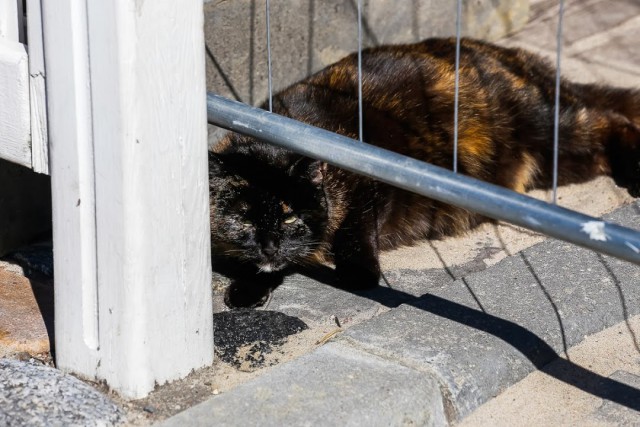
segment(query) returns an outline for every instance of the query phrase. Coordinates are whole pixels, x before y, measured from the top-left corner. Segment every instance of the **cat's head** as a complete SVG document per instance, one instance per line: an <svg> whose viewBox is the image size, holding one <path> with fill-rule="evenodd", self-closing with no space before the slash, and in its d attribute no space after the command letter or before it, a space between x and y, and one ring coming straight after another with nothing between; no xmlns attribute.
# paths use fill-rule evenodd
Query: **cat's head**
<svg viewBox="0 0 640 427"><path fill-rule="evenodd" d="M209 154L211 205L211 236L214 255L230 257L245 263L251 263L264 272L279 271L290 265L303 264L317 252L324 242L327 220L327 202L323 187L326 164L281 150L268 148L268 152L241 152Z"/></svg>

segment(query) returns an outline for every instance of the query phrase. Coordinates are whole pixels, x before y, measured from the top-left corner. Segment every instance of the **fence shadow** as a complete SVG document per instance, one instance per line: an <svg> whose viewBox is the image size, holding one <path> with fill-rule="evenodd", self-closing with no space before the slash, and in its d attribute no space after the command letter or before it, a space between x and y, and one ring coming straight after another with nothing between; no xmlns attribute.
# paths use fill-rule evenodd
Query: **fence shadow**
<svg viewBox="0 0 640 427"><path fill-rule="evenodd" d="M399 290L386 287L379 287L373 290L352 292L362 297L367 298L389 308L394 308L403 303L432 314L490 334L509 344L524 356L539 370L565 383L575 387L594 396L614 402L640 412L640 390L616 380L602 376L564 358L541 338L529 330L516 323L458 303L430 294L417 297ZM305 276L336 288L333 272L329 267L313 270L306 270L302 272Z"/></svg>

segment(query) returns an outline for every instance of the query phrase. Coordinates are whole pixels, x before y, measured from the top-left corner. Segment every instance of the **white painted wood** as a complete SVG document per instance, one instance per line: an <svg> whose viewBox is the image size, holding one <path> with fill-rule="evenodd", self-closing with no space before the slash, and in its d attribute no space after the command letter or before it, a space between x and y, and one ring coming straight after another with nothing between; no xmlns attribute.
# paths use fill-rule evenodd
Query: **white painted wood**
<svg viewBox="0 0 640 427"><path fill-rule="evenodd" d="M18 42L25 44L26 42L26 36L24 18L23 0L14 0L16 3L17 20L18 38Z"/></svg>
<svg viewBox="0 0 640 427"><path fill-rule="evenodd" d="M58 367L92 378L103 379L127 397L143 397L158 383L176 379L212 362L213 348L207 164L207 145L203 19L202 0L122 0L114 1L60 0L43 3L43 10L54 225L56 348Z"/></svg>
<svg viewBox="0 0 640 427"><path fill-rule="evenodd" d="M28 23L27 30L28 37L29 75L30 96L31 142L32 168L37 172L47 174L49 169L48 162L48 141L46 107L45 72L42 27L41 4L40 0L27 0Z"/></svg>
<svg viewBox="0 0 640 427"><path fill-rule="evenodd" d="M62 367L90 376L95 372L100 359L98 337L98 318L95 211L92 123L85 2L71 1L45 2L42 9L45 47L45 60L49 82L47 87L50 145L54 239L55 300L55 337L57 358Z"/></svg>
<svg viewBox="0 0 640 427"><path fill-rule="evenodd" d="M22 22L19 16L21 8L21 0L0 0L0 39L4 38L7 41L11 41L18 42L22 41L21 32L21 26Z"/></svg>
<svg viewBox="0 0 640 427"><path fill-rule="evenodd" d="M28 57L23 45L7 38L0 38L0 157L31 168L29 94Z"/></svg>

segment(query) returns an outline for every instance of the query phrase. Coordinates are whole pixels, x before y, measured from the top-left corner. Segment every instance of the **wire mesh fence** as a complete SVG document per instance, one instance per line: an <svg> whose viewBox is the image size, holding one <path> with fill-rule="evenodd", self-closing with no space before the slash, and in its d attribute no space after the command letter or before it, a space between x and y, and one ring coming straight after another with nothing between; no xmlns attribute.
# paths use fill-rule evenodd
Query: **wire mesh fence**
<svg viewBox="0 0 640 427"><path fill-rule="evenodd" d="M453 173L367 145L356 146L346 138L329 134L306 124L295 122L235 103L213 94L208 96L208 112L210 123L275 144L310 157L323 160L335 165L431 198L472 210L490 217L503 220L633 262L640 264L640 233L552 205L500 188L464 177L454 175L458 168L459 89L460 67L460 42L462 34L462 0L455 3L456 16L455 29L456 45L454 99L454 107L451 113L454 118L452 143L453 147ZM553 147L552 200L557 201L558 165L561 89L562 18L564 14L564 1L558 1L556 40L556 75L554 93L553 138L548 143ZM349 3L355 10L354 36L358 54L358 106L354 113L358 120L358 133L356 138L363 142L363 129L362 84L362 46L366 31L363 31L362 0ZM270 4L266 1L266 49L268 60L268 106L272 108L272 74ZM314 1L308 3L310 12L314 10ZM364 28L370 27L365 21Z"/></svg>

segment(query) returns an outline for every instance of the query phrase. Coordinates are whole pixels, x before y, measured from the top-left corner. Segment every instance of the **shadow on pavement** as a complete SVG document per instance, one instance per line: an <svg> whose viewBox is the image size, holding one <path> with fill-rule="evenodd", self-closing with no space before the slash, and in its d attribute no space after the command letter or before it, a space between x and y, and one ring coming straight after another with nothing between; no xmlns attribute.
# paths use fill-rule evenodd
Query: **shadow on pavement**
<svg viewBox="0 0 640 427"><path fill-rule="evenodd" d="M557 379L597 397L611 401L640 412L640 390L618 381L600 375L561 357L555 350L542 339L527 329L515 323L443 298L428 293L418 298L401 291L385 287L379 287L373 290L356 292L356 294L377 302L389 308L394 308L403 303L447 319L490 334L504 341L519 351L539 370ZM331 268L326 268L319 271L305 271L304 274L311 278L335 287ZM554 367L544 370L549 363L555 361Z"/></svg>

